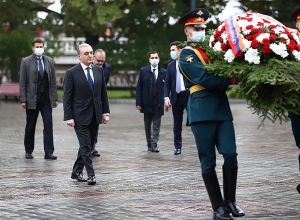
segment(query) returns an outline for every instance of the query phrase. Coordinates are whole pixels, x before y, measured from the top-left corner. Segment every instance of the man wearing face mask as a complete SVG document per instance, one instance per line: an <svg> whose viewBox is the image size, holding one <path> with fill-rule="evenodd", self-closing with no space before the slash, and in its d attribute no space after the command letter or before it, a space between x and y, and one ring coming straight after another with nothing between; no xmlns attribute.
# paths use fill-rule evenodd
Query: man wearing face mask
<svg viewBox="0 0 300 220"><path fill-rule="evenodd" d="M20 78L19 82L20 86L20 101L23 108L26 109L26 122L24 142L25 150L26 151L25 156L26 159L32 159L33 157L35 131L37 119L40 111L42 116L44 125L43 136L44 151L45 153L44 159L54 160L58 158L53 155L54 150L53 135L53 130L52 109L58 106L58 100L57 89L55 72L53 59L44 55L44 44L43 40L39 38L35 38L32 45L33 54L22 59L20 70Z"/></svg>
<svg viewBox="0 0 300 220"><path fill-rule="evenodd" d="M167 70L159 66L159 55L157 51L153 51L149 53L149 59L150 65L141 68L139 72L137 85L136 88L136 107L140 112L144 114L144 124L148 151L158 153L159 151L157 144L159 137L161 122L161 117L164 113L164 99L163 95L164 85ZM153 123L153 130L151 127Z"/></svg>
<svg viewBox="0 0 300 220"><path fill-rule="evenodd" d="M164 86L164 92L165 108L167 112L172 106L173 122L174 146L174 155L178 155L181 154L182 142L182 126L184 110L187 106L187 102L189 94L188 90L186 90L183 79L183 77L179 70L178 65L178 56L182 48L182 42L178 41L175 41L170 44L170 55L173 61L168 64L166 80Z"/></svg>
<svg viewBox="0 0 300 220"><path fill-rule="evenodd" d="M205 39L205 35L206 21L209 16L209 12L202 8L198 8L187 13L179 19L179 23L183 25L184 32L187 38L187 45L182 50L179 57L179 68L184 77L186 87L189 88L190 95L187 107L188 117L188 122L192 129L194 135L201 167L202 175L206 189L210 199L213 211L213 217L215 220L222 219L231 219L230 212L235 217L245 216L244 212L236 205L236 193L237 175L238 167L235 134L233 123L233 119L229 103L225 92L229 85L238 83L236 79L223 77L208 73L204 66L209 63L209 58L201 48L201 44ZM216 147L219 153L223 155L224 161L222 168L223 172L223 199L215 169L216 167Z"/></svg>

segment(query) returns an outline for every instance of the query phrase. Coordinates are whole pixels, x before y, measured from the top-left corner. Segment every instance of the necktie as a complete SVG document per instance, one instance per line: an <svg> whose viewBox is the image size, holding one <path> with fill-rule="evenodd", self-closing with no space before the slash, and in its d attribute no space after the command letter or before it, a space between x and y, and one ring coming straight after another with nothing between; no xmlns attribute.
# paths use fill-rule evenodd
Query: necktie
<svg viewBox="0 0 300 220"><path fill-rule="evenodd" d="M90 73L90 69L92 68L88 67L86 68L87 70L87 75L88 83L92 92L93 92L94 88L93 80L92 79Z"/></svg>
<svg viewBox="0 0 300 220"><path fill-rule="evenodd" d="M177 69L176 74L176 92L179 94L181 91L181 74Z"/></svg>
<svg viewBox="0 0 300 220"><path fill-rule="evenodd" d="M38 71L41 77L43 77L44 72L42 63L41 59L43 58L38 58Z"/></svg>
<svg viewBox="0 0 300 220"><path fill-rule="evenodd" d="M157 69L153 69L153 74L154 84L156 84L156 75L155 70Z"/></svg>

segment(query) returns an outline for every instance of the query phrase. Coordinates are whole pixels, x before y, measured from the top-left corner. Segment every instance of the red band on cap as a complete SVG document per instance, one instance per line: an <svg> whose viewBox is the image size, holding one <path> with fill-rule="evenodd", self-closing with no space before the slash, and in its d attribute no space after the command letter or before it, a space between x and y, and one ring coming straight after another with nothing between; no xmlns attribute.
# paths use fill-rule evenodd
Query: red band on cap
<svg viewBox="0 0 300 220"><path fill-rule="evenodd" d="M184 26L185 26L193 24L206 24L205 20L203 19L205 18L199 17L193 17L195 18L190 18L185 21Z"/></svg>
<svg viewBox="0 0 300 220"><path fill-rule="evenodd" d="M299 13L296 17L296 21L298 21L300 19L300 15Z"/></svg>

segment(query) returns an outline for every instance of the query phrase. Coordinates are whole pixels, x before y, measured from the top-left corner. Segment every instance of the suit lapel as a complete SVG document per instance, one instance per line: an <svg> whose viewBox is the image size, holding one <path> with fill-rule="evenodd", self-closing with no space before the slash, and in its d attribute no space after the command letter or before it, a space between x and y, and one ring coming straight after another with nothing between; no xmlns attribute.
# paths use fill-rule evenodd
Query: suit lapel
<svg viewBox="0 0 300 220"><path fill-rule="evenodd" d="M84 83L88 90L91 92L91 90L88 83L84 70L83 70L81 65L80 62L77 66L77 71L80 78Z"/></svg>

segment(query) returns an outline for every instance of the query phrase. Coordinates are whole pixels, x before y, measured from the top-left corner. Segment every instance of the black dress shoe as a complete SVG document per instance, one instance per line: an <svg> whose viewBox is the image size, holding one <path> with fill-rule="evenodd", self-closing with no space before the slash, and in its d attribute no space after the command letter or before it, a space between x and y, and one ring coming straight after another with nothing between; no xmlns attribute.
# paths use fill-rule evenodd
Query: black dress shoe
<svg viewBox="0 0 300 220"><path fill-rule="evenodd" d="M175 149L174 151L174 155L182 154L181 153L181 149Z"/></svg>
<svg viewBox="0 0 300 220"><path fill-rule="evenodd" d="M159 151L157 145L158 144L153 144L151 149L151 153L152 152L158 153Z"/></svg>
<svg viewBox="0 0 300 220"><path fill-rule="evenodd" d="M75 179L79 182L86 182L88 181L84 178L83 177L82 173L78 173L72 172L71 177L73 179Z"/></svg>
<svg viewBox="0 0 300 220"><path fill-rule="evenodd" d="M87 179L88 186L89 185L95 185L96 184L96 180L95 176L89 176Z"/></svg>
<svg viewBox="0 0 300 220"><path fill-rule="evenodd" d="M56 160L57 158L57 156L55 156L52 154L45 154L44 159Z"/></svg>
<svg viewBox="0 0 300 220"><path fill-rule="evenodd" d="M245 215L242 209L238 206L237 206L235 202L229 202L225 204L225 206L228 211L228 212L233 213L231 214L235 217L240 217Z"/></svg>
<svg viewBox="0 0 300 220"><path fill-rule="evenodd" d="M100 155L97 150L95 150L92 152L92 156L96 157L100 157Z"/></svg>
<svg viewBox="0 0 300 220"><path fill-rule="evenodd" d="M25 158L28 159L33 159L32 153L25 153Z"/></svg>
<svg viewBox="0 0 300 220"><path fill-rule="evenodd" d="M148 151L151 151L152 149L152 148L151 144L148 144Z"/></svg>
<svg viewBox="0 0 300 220"><path fill-rule="evenodd" d="M214 208L213 219L216 220L231 220L233 219L230 215L229 213L224 206L221 206L219 207L215 209Z"/></svg>
<svg viewBox="0 0 300 220"><path fill-rule="evenodd" d="M299 194L300 194L300 184L298 184L297 188L296 188Z"/></svg>

